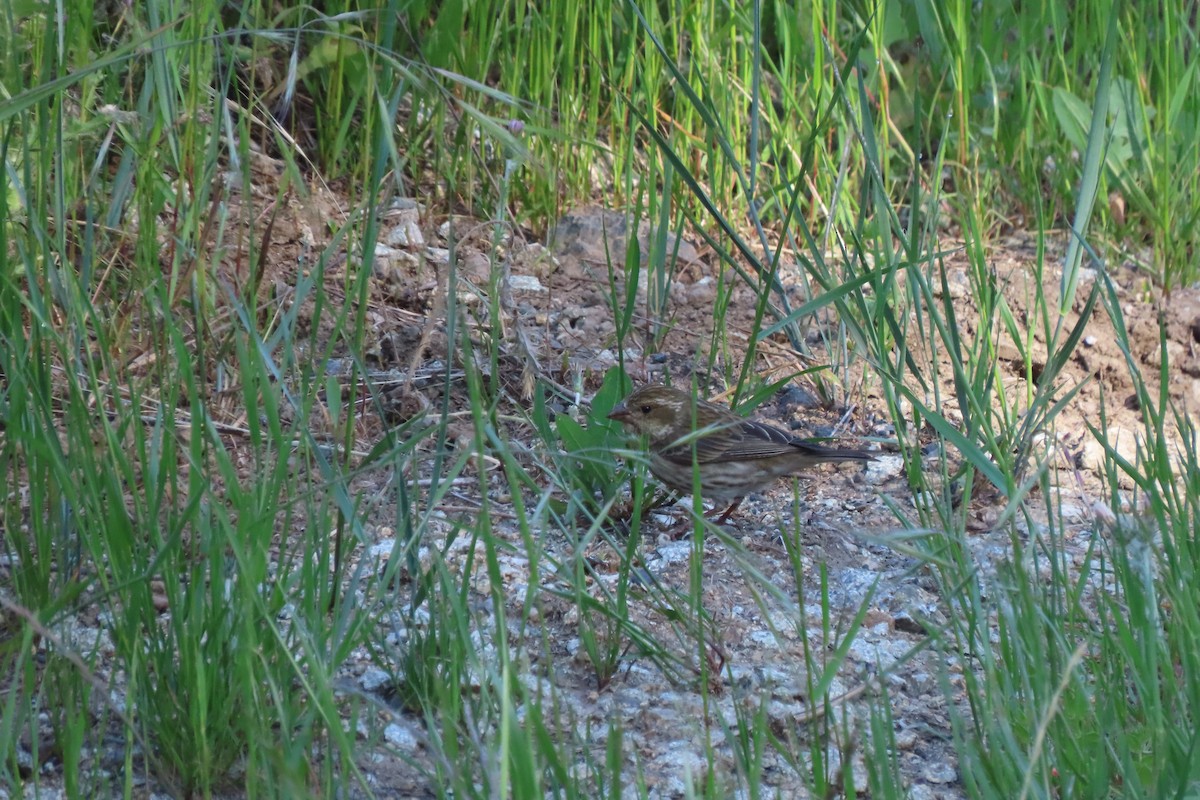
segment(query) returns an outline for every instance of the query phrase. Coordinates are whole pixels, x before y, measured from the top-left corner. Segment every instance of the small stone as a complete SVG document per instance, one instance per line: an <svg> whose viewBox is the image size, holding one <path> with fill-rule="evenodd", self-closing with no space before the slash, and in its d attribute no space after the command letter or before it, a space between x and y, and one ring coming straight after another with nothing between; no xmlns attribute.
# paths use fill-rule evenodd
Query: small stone
<svg viewBox="0 0 1200 800"><path fill-rule="evenodd" d="M359 683L365 691L372 692L376 692L391 682L391 677L383 670L376 667L368 667L360 678Z"/></svg>
<svg viewBox="0 0 1200 800"><path fill-rule="evenodd" d="M530 275L512 275L508 280L509 288L514 292L546 293L548 290L537 277Z"/></svg>
<svg viewBox="0 0 1200 800"><path fill-rule="evenodd" d="M392 200L389 211L390 213L399 212L415 211L418 215L426 209L424 205L414 198L403 197L399 197Z"/></svg>
<svg viewBox="0 0 1200 800"><path fill-rule="evenodd" d="M370 557L382 560L387 560L391 555L395 547L395 539L385 539L371 546L367 552Z"/></svg>
<svg viewBox="0 0 1200 800"><path fill-rule="evenodd" d="M780 391L777 402L779 411L785 414L789 414L796 408L811 409L820 407L821 401L811 392L802 387L795 385L789 385Z"/></svg>
<svg viewBox="0 0 1200 800"><path fill-rule="evenodd" d="M385 244L376 241L373 252L374 260L389 260L393 258L397 255L397 251L393 248Z"/></svg>
<svg viewBox="0 0 1200 800"><path fill-rule="evenodd" d="M915 784L908 788L907 797L911 800L937 800L937 796L929 786L922 784Z"/></svg>
<svg viewBox="0 0 1200 800"><path fill-rule="evenodd" d="M424 246L425 240L420 228L415 214L410 218L403 218L390 229L385 236L385 240L388 245L407 248Z"/></svg>
<svg viewBox="0 0 1200 800"><path fill-rule="evenodd" d="M467 253L462 260L460 268L460 274L479 285L486 284L490 278L492 266L491 261L481 253L472 251Z"/></svg>
<svg viewBox="0 0 1200 800"><path fill-rule="evenodd" d="M902 473L904 465L903 457L899 455L889 454L887 455L876 455L874 461L867 462L864 472L864 478L868 484L878 485L898 476Z"/></svg>
<svg viewBox="0 0 1200 800"><path fill-rule="evenodd" d="M695 305L706 305L715 301L717 292L716 289L716 283L711 276L705 276L691 286L686 292L686 297L689 302Z"/></svg>
<svg viewBox="0 0 1200 800"><path fill-rule="evenodd" d="M1187 353L1183 345L1176 341L1168 340L1165 347L1165 355L1168 365L1173 366L1179 365L1186 359ZM1155 369L1161 369L1163 365L1164 353L1164 348L1154 348L1144 356L1144 362L1149 366Z"/></svg>
<svg viewBox="0 0 1200 800"><path fill-rule="evenodd" d="M946 277L945 287L951 299L962 299L968 295L970 288L970 282L965 269L957 268L948 273ZM935 282L933 288L934 296L942 297L943 285L939 282Z"/></svg>
<svg viewBox="0 0 1200 800"><path fill-rule="evenodd" d="M386 726L384 730L384 739L401 752L410 753L416 751L419 745L419 740L413 732L411 727L397 723L393 723Z"/></svg>
<svg viewBox="0 0 1200 800"><path fill-rule="evenodd" d="M933 784L945 784L953 782L957 779L957 771L949 764L936 762L927 765L920 772L922 779Z"/></svg>

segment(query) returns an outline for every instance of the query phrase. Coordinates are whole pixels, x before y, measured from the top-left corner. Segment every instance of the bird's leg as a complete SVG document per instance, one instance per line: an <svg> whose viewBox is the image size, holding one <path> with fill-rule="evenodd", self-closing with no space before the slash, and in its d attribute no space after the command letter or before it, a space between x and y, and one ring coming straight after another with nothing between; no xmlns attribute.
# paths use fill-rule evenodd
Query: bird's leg
<svg viewBox="0 0 1200 800"><path fill-rule="evenodd" d="M668 536L673 539L678 539L685 535L688 529L687 522L687 518L680 518L667 532ZM715 524L723 525L738 507L744 498L738 498L724 510L716 520ZM712 520L717 517L717 513L720 507L718 507L704 513L703 515L706 520Z"/></svg>
<svg viewBox="0 0 1200 800"><path fill-rule="evenodd" d="M718 507L704 513L703 517L707 520L712 520L716 517L715 524L724 525L734 512L738 508L744 497L739 497L724 510L718 517L717 515ZM687 518L681 518L668 530L667 534L670 538L675 539L679 538L686 533L687 527Z"/></svg>
<svg viewBox="0 0 1200 800"><path fill-rule="evenodd" d="M717 520L717 525L723 525L738 507L744 498L743 496L735 499L725 511L720 516Z"/></svg>

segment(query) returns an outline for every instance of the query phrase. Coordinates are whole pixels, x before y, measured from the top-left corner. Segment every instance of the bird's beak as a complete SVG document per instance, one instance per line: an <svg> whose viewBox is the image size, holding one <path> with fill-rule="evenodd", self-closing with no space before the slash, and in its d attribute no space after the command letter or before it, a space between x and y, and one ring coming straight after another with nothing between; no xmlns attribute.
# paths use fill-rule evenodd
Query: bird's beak
<svg viewBox="0 0 1200 800"><path fill-rule="evenodd" d="M624 421L630 418L631 414L625 403L622 401L616 405L608 415L608 419L619 421Z"/></svg>

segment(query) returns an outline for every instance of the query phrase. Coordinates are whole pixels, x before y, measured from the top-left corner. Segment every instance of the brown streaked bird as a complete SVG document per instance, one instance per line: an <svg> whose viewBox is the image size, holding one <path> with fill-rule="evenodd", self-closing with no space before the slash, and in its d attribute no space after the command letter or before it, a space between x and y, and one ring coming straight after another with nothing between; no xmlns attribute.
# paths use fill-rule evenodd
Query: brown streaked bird
<svg viewBox="0 0 1200 800"><path fill-rule="evenodd" d="M702 495L719 503L731 502L717 522L724 523L747 494L764 489L778 478L799 472L821 463L853 460L864 461L875 460L870 453L860 450L827 447L804 440L774 426L744 418L724 406L693 398L688 392L663 385L648 385L635 390L615 407L608 416L649 439L649 469L655 477L675 491L689 495L693 490L693 469L698 470Z"/></svg>

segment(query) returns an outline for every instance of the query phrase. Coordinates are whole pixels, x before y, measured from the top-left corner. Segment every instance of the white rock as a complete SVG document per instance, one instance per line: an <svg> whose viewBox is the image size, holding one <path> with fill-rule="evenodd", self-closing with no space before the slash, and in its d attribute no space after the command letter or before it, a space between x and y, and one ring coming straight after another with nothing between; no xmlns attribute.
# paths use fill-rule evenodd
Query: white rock
<svg viewBox="0 0 1200 800"><path fill-rule="evenodd" d="M384 730L384 737L387 742L403 752L413 752L419 747L419 741L410 726L393 723L386 726Z"/></svg>
<svg viewBox="0 0 1200 800"><path fill-rule="evenodd" d="M391 679L387 672L377 667L368 667L360 678L359 682L363 689L369 692L375 692L388 683Z"/></svg>
<svg viewBox="0 0 1200 800"><path fill-rule="evenodd" d="M425 239L416 220L404 220L389 230L385 237L385 241L390 245L402 247L420 247L425 245Z"/></svg>
<svg viewBox="0 0 1200 800"><path fill-rule="evenodd" d="M448 265L450 258L450 252L447 248L428 247L424 250L426 256L431 263L442 265Z"/></svg>
<svg viewBox="0 0 1200 800"><path fill-rule="evenodd" d="M517 292L544 293L549 291L535 276L521 275L511 275L508 280L510 290Z"/></svg>

